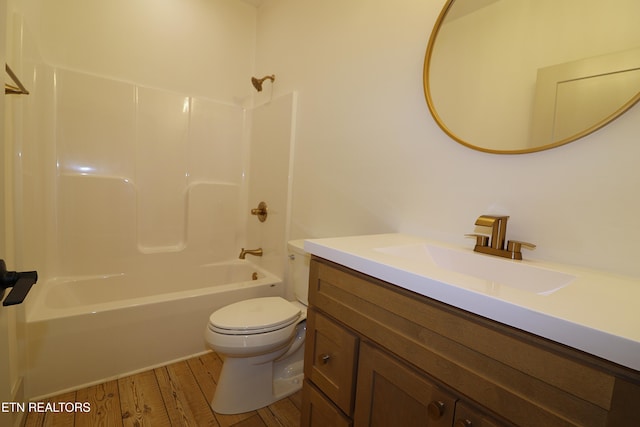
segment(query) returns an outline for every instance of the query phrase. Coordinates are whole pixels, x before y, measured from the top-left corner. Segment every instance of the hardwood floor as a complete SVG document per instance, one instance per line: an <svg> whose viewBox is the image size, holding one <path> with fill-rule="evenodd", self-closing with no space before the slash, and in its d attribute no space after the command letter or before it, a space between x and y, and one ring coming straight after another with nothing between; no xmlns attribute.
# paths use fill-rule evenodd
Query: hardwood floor
<svg viewBox="0 0 640 427"><path fill-rule="evenodd" d="M91 410L87 412L29 412L24 427L56 426L87 427L102 426L106 427L115 426L183 426L260 427L264 426L299 427L300 419L301 393L298 392L265 408L255 411L236 415L225 415L214 413L208 405L214 393L222 364L221 360L216 353L208 353L204 355L133 375L53 397L46 400L56 409L55 402L78 402L78 406L89 401Z"/></svg>

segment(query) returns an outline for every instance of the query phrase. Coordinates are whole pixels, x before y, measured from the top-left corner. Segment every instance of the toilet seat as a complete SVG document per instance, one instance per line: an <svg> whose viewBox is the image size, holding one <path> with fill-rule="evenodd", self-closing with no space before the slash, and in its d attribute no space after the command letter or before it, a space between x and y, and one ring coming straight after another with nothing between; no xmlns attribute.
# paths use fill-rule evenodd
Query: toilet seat
<svg viewBox="0 0 640 427"><path fill-rule="evenodd" d="M295 305L280 297L263 297L246 300L231 304L220 309L211 314L208 327L211 331L227 335L254 335L273 331L284 328L296 322L301 316L301 310Z"/></svg>

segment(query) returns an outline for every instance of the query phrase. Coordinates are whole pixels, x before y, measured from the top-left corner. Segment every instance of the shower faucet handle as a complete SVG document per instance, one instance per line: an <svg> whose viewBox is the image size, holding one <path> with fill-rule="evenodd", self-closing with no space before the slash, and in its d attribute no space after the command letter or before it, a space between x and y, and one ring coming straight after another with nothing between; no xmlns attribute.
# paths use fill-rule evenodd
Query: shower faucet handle
<svg viewBox="0 0 640 427"><path fill-rule="evenodd" d="M261 201L258 206L257 208L251 209L251 214L254 215L258 216L259 221L262 222L266 221L268 215L268 211L267 204L263 201Z"/></svg>

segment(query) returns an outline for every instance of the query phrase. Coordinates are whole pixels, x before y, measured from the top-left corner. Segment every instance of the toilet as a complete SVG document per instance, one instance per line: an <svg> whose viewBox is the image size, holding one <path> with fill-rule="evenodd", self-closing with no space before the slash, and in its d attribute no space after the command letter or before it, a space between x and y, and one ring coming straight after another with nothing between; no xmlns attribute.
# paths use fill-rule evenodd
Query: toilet
<svg viewBox="0 0 640 427"><path fill-rule="evenodd" d="M266 297L250 299L228 305L211 314L205 333L205 339L208 345L223 358L223 365L211 406L215 412L223 414L235 414L260 409L297 391L302 387L304 346L308 296L309 255L303 250L303 240L288 242L289 258L289 279L293 285L297 301L289 301L280 297Z"/></svg>

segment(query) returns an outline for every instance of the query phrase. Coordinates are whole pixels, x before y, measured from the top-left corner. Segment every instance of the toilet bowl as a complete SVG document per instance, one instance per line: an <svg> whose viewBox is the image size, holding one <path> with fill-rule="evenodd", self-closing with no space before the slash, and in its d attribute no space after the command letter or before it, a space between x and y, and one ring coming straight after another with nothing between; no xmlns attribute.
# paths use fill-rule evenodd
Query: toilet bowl
<svg viewBox="0 0 640 427"><path fill-rule="evenodd" d="M288 244L291 260L289 278L293 282L297 301L288 301L280 297L267 297L250 299L231 304L220 309L211 314L205 333L205 339L208 345L223 358L223 365L211 406L215 412L223 414L233 414L251 411L266 406L299 390L302 386L303 370L304 342L306 327L306 312L308 289L308 276L309 256L304 252L301 241L293 241Z"/></svg>

